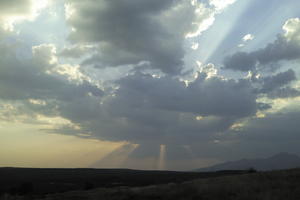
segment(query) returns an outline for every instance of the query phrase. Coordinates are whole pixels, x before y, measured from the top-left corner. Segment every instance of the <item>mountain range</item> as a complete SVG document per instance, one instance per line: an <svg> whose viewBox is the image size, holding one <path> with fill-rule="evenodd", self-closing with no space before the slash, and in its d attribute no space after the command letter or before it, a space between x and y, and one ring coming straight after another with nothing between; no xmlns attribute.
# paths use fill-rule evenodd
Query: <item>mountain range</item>
<svg viewBox="0 0 300 200"><path fill-rule="evenodd" d="M243 159L235 161L231 161L218 164L208 167L204 168L196 169L196 171L203 172L217 171L228 170L246 170L252 168L253 168L260 171L277 170L286 169L296 168L300 167L300 157L294 154L286 153L280 153L273 156L267 158L249 159Z"/></svg>

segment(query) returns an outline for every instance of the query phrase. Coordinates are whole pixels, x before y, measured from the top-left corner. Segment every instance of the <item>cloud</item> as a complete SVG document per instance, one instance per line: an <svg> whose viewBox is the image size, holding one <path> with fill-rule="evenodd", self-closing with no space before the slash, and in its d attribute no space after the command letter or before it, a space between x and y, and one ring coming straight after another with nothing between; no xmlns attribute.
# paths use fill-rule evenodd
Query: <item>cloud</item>
<svg viewBox="0 0 300 200"><path fill-rule="evenodd" d="M26 59L15 59L16 48L7 44L2 48L0 63L0 93L2 101L19 102L20 106L15 106L14 115L27 113L33 117L37 115L42 115L46 117L59 117L71 122L63 125L59 128L55 127L47 131L64 134L71 134L80 137L87 137L113 141L128 141L136 144L147 142L171 144L189 144L199 140L204 141L213 141L219 133L227 131L238 120L255 115L258 110L264 109L262 105L256 102L257 96L250 81L246 79L236 80L223 78L217 75L217 71L212 64L203 67L194 80L187 82L168 75L159 77L139 72L135 72L113 82L112 86L103 90L87 77L82 74L76 66L59 64L55 47L49 43L33 47L31 57Z"/></svg>
<svg viewBox="0 0 300 200"><path fill-rule="evenodd" d="M14 0L10 1L1 1L0 6L1 15L3 16L10 15L20 15L29 13L31 9L31 0Z"/></svg>
<svg viewBox="0 0 300 200"><path fill-rule="evenodd" d="M30 57L26 58L19 58L16 56L18 51L19 45L8 43L2 43L0 46L1 59L0 57L0 103L8 106L10 109L4 112L11 112L15 119L19 117L30 116L31 120L41 115L53 117L59 117L58 105L63 102L67 102L73 99L81 98L87 96L94 96L99 97L103 95L103 91L83 76L75 76L71 73L62 73L58 71L63 67L66 71L70 68L76 71L76 67L62 65L57 62L56 48L51 44L44 44L32 47L32 52ZM12 118L8 116L7 120L11 120Z"/></svg>
<svg viewBox="0 0 300 200"><path fill-rule="evenodd" d="M265 93L267 93L274 90L286 85L290 83L295 80L296 80L296 76L295 72L291 69L290 70L283 72L277 74L273 76L269 76L262 79L263 82L262 87L260 90L260 92Z"/></svg>
<svg viewBox="0 0 300 200"><path fill-rule="evenodd" d="M196 50L199 48L199 43L193 43L191 47L191 49Z"/></svg>
<svg viewBox="0 0 300 200"><path fill-rule="evenodd" d="M64 57L67 58L79 58L83 56L88 53L88 48L83 46L75 46L71 47L67 47L62 50L59 54L59 55Z"/></svg>
<svg viewBox="0 0 300 200"><path fill-rule="evenodd" d="M263 75L259 73L255 72L250 72L249 71L248 78L252 83L252 85L255 89L256 93L260 96L262 95L266 97L271 99L284 98L293 98L299 96L300 92L296 87L298 87L294 84L298 80L296 74L296 73L293 69L289 69L289 70L281 72L271 74L267 73Z"/></svg>
<svg viewBox="0 0 300 200"><path fill-rule="evenodd" d="M293 18L286 21L283 27L283 29L285 32L285 37L288 39L286 40L300 42L300 19L298 18Z"/></svg>
<svg viewBox="0 0 300 200"><path fill-rule="evenodd" d="M238 52L232 55L225 58L224 61L224 68L228 69L240 71L253 71L272 67L274 63L278 63L280 61L289 61L296 60L300 58L300 45L299 41L300 29L300 20L297 18L293 19L289 19L282 28L286 32L282 35L278 35L276 40L272 43L270 43L265 47L252 52Z"/></svg>
<svg viewBox="0 0 300 200"><path fill-rule="evenodd" d="M39 13L41 9L45 8L49 4L50 0L12 0L10 1L1 1L0 4L0 23L4 29L9 30L13 30L13 27L15 23L20 21L27 20L33 20Z"/></svg>
<svg viewBox="0 0 300 200"><path fill-rule="evenodd" d="M148 105L143 104L144 106L158 108L168 110L172 110L186 112L191 112L200 115L207 116L211 115L222 116L246 116L252 113L256 110L255 100L256 96L252 94L252 86L246 81L241 80L237 82L233 80L226 80L216 77L207 78L207 73L198 73L198 77L187 86L182 82L168 77L160 78L154 78L149 75L136 74L136 75L127 77L119 81L120 87L117 94L121 95L122 99L119 100L124 104L126 99L131 104L135 101L130 100L130 93L135 91L135 99L142 103L144 98ZM139 105L132 105L134 107Z"/></svg>
<svg viewBox="0 0 300 200"><path fill-rule="evenodd" d="M210 5L214 6L217 10L221 10L224 9L230 5L236 2L236 0L209 0Z"/></svg>
<svg viewBox="0 0 300 200"><path fill-rule="evenodd" d="M216 76L209 77L207 72L198 72L198 77L187 85L186 83L170 76L154 77L149 74L144 74L139 72L126 76L115 82L117 89L110 94L107 94L100 99L93 97L78 98L68 102L64 102L58 106L61 116L78 125L81 129L73 130L69 127L51 131L69 134L70 133L79 135L88 134L84 136L105 140L116 141L127 141L138 144L146 142L176 144L187 144L192 143L197 140L208 141L213 140L217 133L227 131L237 120L254 115L258 110L263 109L262 105L256 102L257 97L249 81L245 80L229 80Z"/></svg>
<svg viewBox="0 0 300 200"><path fill-rule="evenodd" d="M248 34L246 35L241 39L245 42L250 41L254 39L254 36L252 34Z"/></svg>
<svg viewBox="0 0 300 200"><path fill-rule="evenodd" d="M218 77L214 66L210 65L197 74L197 78L188 84L184 81L169 75L158 77L146 73L134 72L118 80L113 81L109 88L100 89L98 82L81 73L79 65L61 64L55 46L50 44L43 44L33 47L26 58L16 58L17 47L9 42L1 44L0 73L0 90L1 100L11 104L17 112L48 117L60 117L70 122L70 124L63 124L63 128L52 131L86 137L115 141L128 141L132 142L159 141L166 143L191 143L193 138L199 138L203 140L212 140L214 135L227 129L238 119L253 115L261 108L256 102L256 96L248 80L235 80ZM108 54L115 63L125 65L124 59L134 55L139 62L144 60L144 56L151 58L151 66L159 65L173 68L161 70L167 73L173 74L175 65L171 63L182 59L184 54L182 42L190 31L198 31L199 26L192 23L200 14L194 13L195 8L207 9L202 4L192 5L183 1L153 1L125 2L106 1L95 7L93 2L82 3L78 1L68 1L75 10L74 14L70 16L69 23L77 30L70 35L70 40L75 43L74 48L65 49L60 54L72 57L77 56L85 51L89 42L102 45L96 47ZM122 52L121 61L115 58L118 51ZM164 54L170 54L170 58L164 60ZM177 22L183 23L183 27L178 28ZM114 31L115 24L121 32ZM181 54L173 53L179 49ZM189 17L187 21L183 16ZM84 20L90 20L90 24ZM186 137L185 133L191 137ZM82 17L86 15L91 17Z"/></svg>
<svg viewBox="0 0 300 200"><path fill-rule="evenodd" d="M263 118L255 118L251 120L240 130L243 135L240 139L249 141L253 140L262 141L270 141L278 143L282 141L292 141L299 138L297 127L298 122L300 118L300 113L298 109L294 107L294 111L290 110L281 111L281 113L274 113L268 114Z"/></svg>
<svg viewBox="0 0 300 200"><path fill-rule="evenodd" d="M54 72L59 63L56 62L55 49L54 45L42 45L33 47L32 52L32 58L25 60L16 59L16 53L14 49L10 49L9 45L2 48L1 54L3 55L0 60L0 76L1 98L14 100L31 98L44 99L49 99L53 98L60 99L72 98L68 95L76 95L80 96L85 89L84 87L90 88L84 85L85 81L77 86L71 83L62 76Z"/></svg>
<svg viewBox="0 0 300 200"><path fill-rule="evenodd" d="M185 59L190 59L186 51L193 44L192 49L203 48L196 37L200 35L212 25L217 14L235 1L210 0L208 4L179 0L90 0L84 1L66 0L67 13L67 22L71 29L69 37L70 45L58 52L53 44L41 44L25 50L21 43L4 40L0 43L0 120L23 120L29 123L48 123L47 120L56 118L43 130L47 132L72 135L84 138L93 138L101 140L129 142L116 153L118 162L123 152L131 153L126 164L149 159L146 163L153 163L154 157L158 157L160 145L165 144L166 159L178 164L184 158L192 159L191 152L196 151L196 157L225 158L246 152L258 153L257 147L271 146L273 139L279 144L282 137L287 143L297 139L296 126L299 115L298 110L276 110L277 102L281 102L282 106L297 98L300 92L291 85L298 79L294 69L276 71L264 70L273 68L276 63L281 67L282 61L298 60L300 55L299 37L300 23L298 18L288 20L283 26L284 34L279 35L276 40L265 47L251 52L238 52L226 58L224 62L224 68L239 71L251 71L248 77L240 78L227 78L219 75L216 67L212 64L203 65L198 63L199 68L195 74L180 74L183 69ZM32 15L33 1L1 1L0 6L1 16L28 16ZM120 77L108 81L100 80L103 67L112 74L120 69L111 67L127 66L133 70L127 72L119 71ZM90 76L85 71L88 65L96 66ZM254 39L250 33L242 38L246 42ZM10 34L8 30L0 29L4 34ZM71 57L76 64L67 63ZM143 67L148 70L138 70ZM82 64L76 63L83 60Z"/></svg>
<svg viewBox="0 0 300 200"><path fill-rule="evenodd" d="M266 94L267 97L271 99L284 98L293 98L299 96L300 92L298 89L291 87L291 83L296 81L297 79L295 71L291 69L289 69L289 70L272 75L268 75L263 77L259 75L260 76L255 76L258 74L253 74L251 78L254 83L255 86L256 84L256 92L259 94Z"/></svg>
<svg viewBox="0 0 300 200"><path fill-rule="evenodd" d="M231 56L224 59L224 67L227 69L243 71L250 71L255 69L256 65L257 62L255 57L253 54L244 52L237 52Z"/></svg>
<svg viewBox="0 0 300 200"><path fill-rule="evenodd" d="M268 98L274 99L279 98L292 98L299 97L300 95L300 91L298 89L292 88L288 86L286 87L280 88L270 92L267 94Z"/></svg>
<svg viewBox="0 0 300 200"><path fill-rule="evenodd" d="M194 37L199 35L211 25L214 19L215 10L207 7L202 3L197 3L191 4L191 1L179 0L175 1L171 0L160 1L154 0L150 2L146 0L132 1L133 0L111 1L97 0L96 2L90 0L83 2L72 0L67 0L67 21L74 31L71 32L69 39L74 43L90 43L98 45L97 52L89 58L85 60L84 65L94 65L99 68L129 65L136 65L142 62L150 62L149 68L158 69L167 74L177 74L181 72L183 65L183 59L185 54L184 43L186 37Z"/></svg>

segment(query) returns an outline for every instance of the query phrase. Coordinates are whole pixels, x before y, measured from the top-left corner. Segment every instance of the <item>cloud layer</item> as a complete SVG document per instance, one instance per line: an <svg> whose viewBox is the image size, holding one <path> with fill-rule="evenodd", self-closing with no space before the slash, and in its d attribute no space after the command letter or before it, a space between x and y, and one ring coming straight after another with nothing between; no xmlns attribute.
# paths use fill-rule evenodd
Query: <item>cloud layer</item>
<svg viewBox="0 0 300 200"><path fill-rule="evenodd" d="M224 59L223 68L213 64L203 64L199 66L188 66L185 62L190 44L198 44L194 51L206 49L197 40L205 30L212 26L216 16L229 5L234 4L234 0L222 1L212 0L207 3L182 0L89 0L85 1L73 0L65 0L66 11L66 22L70 29L67 45L61 48L52 44L31 44L28 49L14 30L0 29L0 108L0 119L10 121L14 119L34 123L41 123L41 118L58 118L63 122L54 124L42 131L110 141L129 142L121 150L130 151L132 161L141 158L151 160L154 154L160 154L159 149L166 145L167 158L175 162L191 155L186 152L194 151L196 158L207 156L206 158L228 158L232 155L258 151L250 148L261 148L266 144L272 151L285 142L297 140L297 119L299 122L299 111L296 105L299 101L298 65L300 56L300 21L297 17L287 20L283 27L284 33L277 36L275 40L264 47L245 52L236 52ZM10 3L2 1L0 5L0 19L7 15L29 16L34 1L12 1ZM130 70L113 80L105 81L101 79L101 70L106 69L113 75L112 69L125 66L131 66ZM253 39L250 35L245 35L244 42ZM246 72L236 75L231 71ZM90 66L94 66L93 73L89 72ZM228 72L233 78L225 76Z"/></svg>

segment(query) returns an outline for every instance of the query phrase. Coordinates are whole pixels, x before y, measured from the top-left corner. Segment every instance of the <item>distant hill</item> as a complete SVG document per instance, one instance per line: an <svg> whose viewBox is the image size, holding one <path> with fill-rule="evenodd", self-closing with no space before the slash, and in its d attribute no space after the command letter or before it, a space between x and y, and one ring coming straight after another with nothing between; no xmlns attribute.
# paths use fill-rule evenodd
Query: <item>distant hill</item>
<svg viewBox="0 0 300 200"><path fill-rule="evenodd" d="M294 154L286 153L280 153L268 158L249 159L245 159L234 161L226 162L209 167L205 168L198 169L195 171L207 172L211 171L232 170L245 170L250 168L254 168L257 170L265 171L269 170L273 170L288 169L300 167L300 157Z"/></svg>

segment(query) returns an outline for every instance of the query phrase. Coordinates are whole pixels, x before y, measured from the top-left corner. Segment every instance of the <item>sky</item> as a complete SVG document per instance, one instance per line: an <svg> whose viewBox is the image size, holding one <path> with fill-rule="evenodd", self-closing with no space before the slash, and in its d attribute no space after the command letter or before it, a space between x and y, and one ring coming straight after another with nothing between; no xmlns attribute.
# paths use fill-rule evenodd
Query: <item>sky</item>
<svg viewBox="0 0 300 200"><path fill-rule="evenodd" d="M122 168L168 170L191 170L226 161L247 158L267 157L280 152L287 152L300 155L299 141L300 101L300 13L298 0L158 0L9 0L0 2L0 166L25 167L71 167Z"/></svg>

